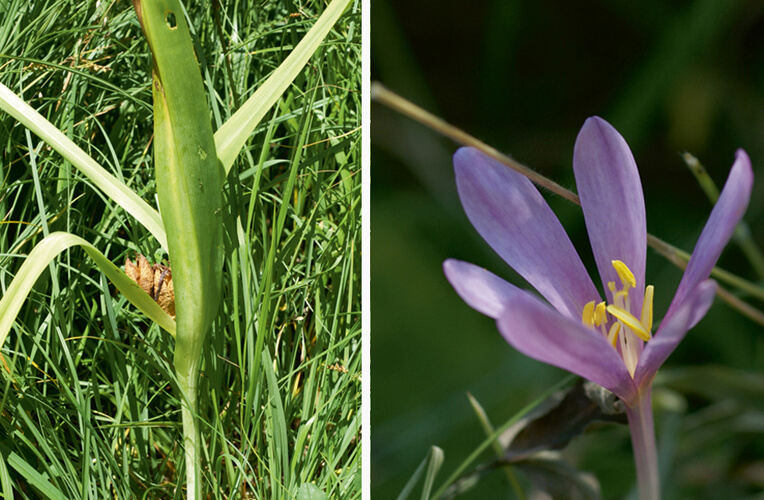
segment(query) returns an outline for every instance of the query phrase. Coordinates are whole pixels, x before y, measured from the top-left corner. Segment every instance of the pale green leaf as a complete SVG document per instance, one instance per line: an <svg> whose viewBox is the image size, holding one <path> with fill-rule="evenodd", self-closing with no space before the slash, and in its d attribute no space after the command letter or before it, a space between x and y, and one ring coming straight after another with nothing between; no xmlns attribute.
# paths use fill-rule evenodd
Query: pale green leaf
<svg viewBox="0 0 764 500"><path fill-rule="evenodd" d="M304 483L299 488L296 496L296 500L328 500L328 496L321 489L315 485L311 483Z"/></svg>
<svg viewBox="0 0 764 500"><path fill-rule="evenodd" d="M18 454L8 449L4 445L0 444L0 453L7 458L8 465L15 470L18 475L22 477L32 486L39 497L48 500L65 500L66 496L51 483L47 473L40 473L22 457ZM7 498L14 498L10 496Z"/></svg>
<svg viewBox="0 0 764 500"><path fill-rule="evenodd" d="M431 489L435 478L444 460L444 454L442 449L436 446L432 446L424 460L420 464L399 495L396 500L407 500L418 482L424 475L424 485L421 499L426 500L430 498Z"/></svg>
<svg viewBox="0 0 764 500"><path fill-rule="evenodd" d="M12 499L14 495L13 490L11 479L8 473L8 470L6 466L6 459L4 455L0 453L0 484L2 496L5 499Z"/></svg>

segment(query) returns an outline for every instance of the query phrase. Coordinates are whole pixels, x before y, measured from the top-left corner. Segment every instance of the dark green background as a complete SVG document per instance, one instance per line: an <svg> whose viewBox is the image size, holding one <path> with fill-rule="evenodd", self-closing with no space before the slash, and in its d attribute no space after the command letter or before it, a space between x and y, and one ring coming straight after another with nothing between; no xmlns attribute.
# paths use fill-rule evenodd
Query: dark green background
<svg viewBox="0 0 764 500"><path fill-rule="evenodd" d="M641 172L646 199L648 231L690 252L711 208L678 154L686 150L697 156L720 186L724 181L739 146L748 151L759 179L764 175L764 1L532 1L410 2L402 0L372 0L372 78L564 185L574 189L571 161L575 136L588 115L599 115L611 122L630 143ZM497 427L563 376L563 372L521 356L501 339L492 321L467 307L450 288L440 269L444 258L453 257L477 263L522 286L526 286L482 241L466 220L455 193L451 158L456 146L389 110L372 105L371 220L372 497L395 498L432 444L444 449L446 459L436 487L485 438L466 397L468 391L478 398ZM764 463L761 432L719 430L718 445L695 450L683 441L691 419L717 408L719 401L658 391L656 414L659 436L680 440L666 497L743 498L761 491L764 481L743 475L749 465ZM679 366L717 364L759 374L764 366L764 331L718 300L704 321L692 331L669 360L663 374ZM633 484L634 475L627 428L611 426L577 439L567 451L570 461L598 475L605 498L623 498ZM648 250L647 280L656 285L656 318L662 317L682 274L654 251ZM590 269L594 269L580 209L564 200L547 197ZM462 498L512 498L503 473L491 474ZM746 219L758 244L762 243L762 182L757 182ZM740 251L732 245L722 257L721 266L756 280ZM679 401L679 411L672 411L667 401Z"/></svg>

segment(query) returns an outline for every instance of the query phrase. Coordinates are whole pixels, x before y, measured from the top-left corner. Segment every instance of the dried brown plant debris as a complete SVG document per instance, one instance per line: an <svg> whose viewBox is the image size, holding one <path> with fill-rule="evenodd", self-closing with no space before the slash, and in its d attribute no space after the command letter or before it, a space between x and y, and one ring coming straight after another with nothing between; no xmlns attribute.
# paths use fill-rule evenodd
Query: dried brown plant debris
<svg viewBox="0 0 764 500"><path fill-rule="evenodd" d="M134 263L127 257L125 263L125 273L156 301L160 307L174 319L176 314L175 311L175 297L171 271L170 267L160 264L155 264L151 265L143 254L136 254Z"/></svg>

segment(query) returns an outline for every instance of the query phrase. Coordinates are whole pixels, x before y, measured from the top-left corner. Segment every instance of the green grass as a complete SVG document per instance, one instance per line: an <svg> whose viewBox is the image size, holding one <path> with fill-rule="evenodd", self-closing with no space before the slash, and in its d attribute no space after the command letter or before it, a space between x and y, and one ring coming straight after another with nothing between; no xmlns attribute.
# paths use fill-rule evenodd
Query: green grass
<svg viewBox="0 0 764 500"><path fill-rule="evenodd" d="M360 8L354 4L343 16L302 73L255 132L228 176L228 203L222 309L205 346L199 390L205 490L214 498L298 498L309 493L312 482L330 498L360 498L360 198ZM148 321L118 293L82 250L77 248L64 252L36 284L3 348L0 381L0 492L7 498L183 498L185 481L180 414L172 364L173 338ZM149 50L128 2L10 2L0 7L0 79L152 205L156 206L152 154L151 67ZM120 266L137 251L154 260L166 259L154 238L44 144L4 114L0 116L0 294L4 292L28 252L49 232L63 230L84 237ZM220 7L196 3L187 6L215 130L227 119L285 58L325 7L323 3L268 2L261 4L231 2Z"/></svg>

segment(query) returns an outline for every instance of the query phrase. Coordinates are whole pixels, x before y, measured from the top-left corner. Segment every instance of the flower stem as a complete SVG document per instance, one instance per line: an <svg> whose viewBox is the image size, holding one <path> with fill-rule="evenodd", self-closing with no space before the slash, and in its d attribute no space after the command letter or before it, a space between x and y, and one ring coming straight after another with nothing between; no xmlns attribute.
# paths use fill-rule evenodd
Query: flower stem
<svg viewBox="0 0 764 500"><path fill-rule="evenodd" d="M626 410L630 429L635 463L640 500L660 500L660 493L659 474L651 400L651 391L648 387L646 393L642 394L635 406Z"/></svg>
<svg viewBox="0 0 764 500"><path fill-rule="evenodd" d="M201 456L198 444L198 431L196 417L198 412L197 397L197 390L198 368L194 367L186 373L177 372L179 386L181 393L181 409L183 429L187 488L187 500L202 499Z"/></svg>

